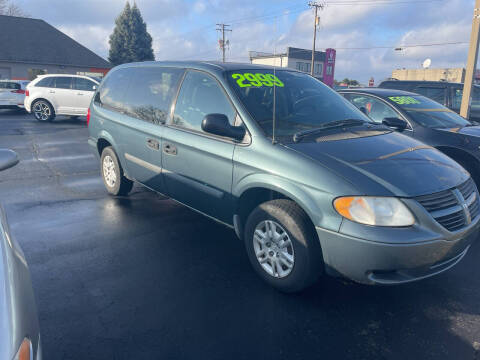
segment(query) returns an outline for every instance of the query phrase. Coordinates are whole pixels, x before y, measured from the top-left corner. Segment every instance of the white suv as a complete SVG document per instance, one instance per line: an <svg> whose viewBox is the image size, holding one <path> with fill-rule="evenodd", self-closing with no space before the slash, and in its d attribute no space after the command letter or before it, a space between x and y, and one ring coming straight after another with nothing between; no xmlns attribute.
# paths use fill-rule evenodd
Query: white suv
<svg viewBox="0 0 480 360"><path fill-rule="evenodd" d="M30 81L16 80L0 80L0 109L23 109L24 107L25 90L27 85Z"/></svg>
<svg viewBox="0 0 480 360"><path fill-rule="evenodd" d="M28 85L26 91L24 104L27 111L34 114L35 118L39 121L52 121L56 115L65 115L74 117L87 115L88 108L95 91L101 80L99 79L86 76L59 74L40 75Z"/></svg>

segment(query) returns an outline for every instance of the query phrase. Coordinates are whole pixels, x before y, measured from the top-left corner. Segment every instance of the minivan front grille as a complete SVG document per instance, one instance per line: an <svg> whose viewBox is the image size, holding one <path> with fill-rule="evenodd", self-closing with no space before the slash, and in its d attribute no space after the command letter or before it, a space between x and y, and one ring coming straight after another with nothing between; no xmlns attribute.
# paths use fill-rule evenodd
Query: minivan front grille
<svg viewBox="0 0 480 360"><path fill-rule="evenodd" d="M480 215L480 208L478 192L474 182L471 178L456 188L443 191L438 193L422 196L415 198L435 219L439 223L446 229L453 232L461 229L470 224L476 217Z"/></svg>

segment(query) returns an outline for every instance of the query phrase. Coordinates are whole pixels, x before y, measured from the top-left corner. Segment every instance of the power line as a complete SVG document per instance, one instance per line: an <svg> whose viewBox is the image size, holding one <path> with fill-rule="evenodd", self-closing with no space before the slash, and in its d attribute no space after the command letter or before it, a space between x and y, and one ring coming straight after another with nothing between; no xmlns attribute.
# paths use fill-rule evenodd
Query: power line
<svg viewBox="0 0 480 360"><path fill-rule="evenodd" d="M468 44L468 42L445 42L443 43L434 43L420 44L408 45L386 46L380 46L358 47L332 47L338 50L361 50L382 49L388 49L401 50L406 48L425 47L442 46L451 45Z"/></svg>

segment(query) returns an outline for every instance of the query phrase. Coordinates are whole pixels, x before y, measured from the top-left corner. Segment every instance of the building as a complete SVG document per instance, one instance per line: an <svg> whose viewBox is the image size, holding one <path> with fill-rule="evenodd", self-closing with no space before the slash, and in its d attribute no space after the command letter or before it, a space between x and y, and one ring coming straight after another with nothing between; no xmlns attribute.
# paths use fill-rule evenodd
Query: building
<svg viewBox="0 0 480 360"><path fill-rule="evenodd" d="M112 66L109 62L102 58L43 20L0 15L0 79L34 79L37 75L47 73L84 74L97 76L106 74Z"/></svg>
<svg viewBox="0 0 480 360"><path fill-rule="evenodd" d="M397 69L392 72L392 78L399 80L408 80L431 81L444 81L462 83L464 82L466 72L465 68L449 68L425 69Z"/></svg>
<svg viewBox="0 0 480 360"><path fill-rule="evenodd" d="M277 54L256 52L251 50L250 55L250 59L253 64L265 65L289 68L309 73L311 72L311 65L312 51L298 48L288 47L286 52ZM324 83L332 87L334 80L334 75L336 55L336 50L327 48L325 52L319 51L315 51L314 62L314 69L313 76L324 82Z"/></svg>

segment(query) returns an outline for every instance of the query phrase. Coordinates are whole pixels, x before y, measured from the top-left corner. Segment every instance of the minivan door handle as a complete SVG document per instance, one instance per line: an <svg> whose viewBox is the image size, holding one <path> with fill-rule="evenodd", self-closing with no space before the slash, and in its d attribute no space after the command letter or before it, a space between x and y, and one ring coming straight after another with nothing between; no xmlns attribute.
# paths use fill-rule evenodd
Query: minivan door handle
<svg viewBox="0 0 480 360"><path fill-rule="evenodd" d="M177 155L177 151L176 147L172 144L168 143L165 143L163 146L163 152L169 155Z"/></svg>
<svg viewBox="0 0 480 360"><path fill-rule="evenodd" d="M159 142L157 140L151 139L147 139L147 146L155 150L159 150Z"/></svg>
<svg viewBox="0 0 480 360"><path fill-rule="evenodd" d="M53 93L54 95L55 91L54 90L50 90L49 93Z"/></svg>

